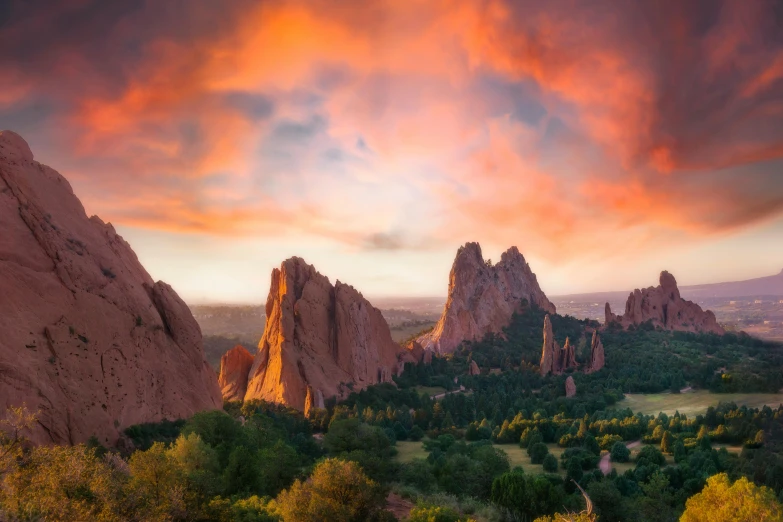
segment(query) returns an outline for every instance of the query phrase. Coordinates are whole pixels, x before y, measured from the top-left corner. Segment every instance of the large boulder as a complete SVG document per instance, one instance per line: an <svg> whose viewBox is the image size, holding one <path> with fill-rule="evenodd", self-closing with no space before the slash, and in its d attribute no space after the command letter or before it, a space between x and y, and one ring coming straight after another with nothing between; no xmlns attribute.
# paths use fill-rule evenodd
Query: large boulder
<svg viewBox="0 0 783 522"><path fill-rule="evenodd" d="M359 390L373 384L389 382L397 369L403 351L392 339L389 328L380 311L374 307L354 288L338 281L333 285L311 265L300 258L294 257L283 262L280 268L273 270L271 284L266 306L266 320L264 332L248 376L248 385L245 400L259 399L286 405L301 410L322 406L324 400L331 397L344 398L353 390Z"/></svg>
<svg viewBox="0 0 783 522"><path fill-rule="evenodd" d="M37 427L29 435L35 443L80 443L95 435L103 445L115 445L126 427L141 423L187 417L200 410L219 408L222 403L216 375L204 358L200 328L187 307L170 286L152 280L128 245L111 226L96 216L89 217L65 178L49 167L36 162L26 142L13 132L3 130L0 134L0 312L0 408L25 404L31 410L39 412Z"/></svg>
<svg viewBox="0 0 783 522"><path fill-rule="evenodd" d="M606 324L616 323L625 328L631 325L637 325L650 321L654 326L669 330L673 330L706 333L725 334L724 330L718 323L713 312L708 310L704 311L698 304L681 298L675 277L666 271L660 273L659 286L633 290L627 300L624 314L620 316L613 314L608 302L605 307Z"/></svg>
<svg viewBox="0 0 783 522"><path fill-rule="evenodd" d="M451 353L463 340L479 340L489 333L500 333L510 322L513 314L521 309L525 303L555 314L555 307L539 287L536 277L517 248L512 247L502 254L500 262L493 266L483 259L480 244L468 243L459 248L450 273L447 300L443 313L433 330L417 339L424 348L440 353Z"/></svg>

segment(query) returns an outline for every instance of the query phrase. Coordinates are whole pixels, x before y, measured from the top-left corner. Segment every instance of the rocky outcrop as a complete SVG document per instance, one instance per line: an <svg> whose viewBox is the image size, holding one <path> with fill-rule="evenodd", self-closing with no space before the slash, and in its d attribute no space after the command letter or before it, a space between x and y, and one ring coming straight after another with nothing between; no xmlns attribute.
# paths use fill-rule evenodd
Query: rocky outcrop
<svg viewBox="0 0 783 522"><path fill-rule="evenodd" d="M312 409L325 409L325 403L324 399L323 394L320 389L313 390L312 386L307 386L307 389L304 407L303 411L304 411L305 416L309 416Z"/></svg>
<svg viewBox="0 0 783 522"><path fill-rule="evenodd" d="M651 287L644 289L637 289L630 294L626 303L625 313L621 316L613 314L607 302L605 309L606 325L616 323L625 328L631 325L636 325L650 321L654 326L669 330L720 334L725 333L724 329L718 324L714 314L710 310L705 311L696 303L682 299L675 278L669 272L663 271L660 275L660 283L658 287Z"/></svg>
<svg viewBox="0 0 783 522"><path fill-rule="evenodd" d="M574 397L576 394L576 386L574 380L572 376L568 376L565 383L566 398Z"/></svg>
<svg viewBox="0 0 783 522"><path fill-rule="evenodd" d="M390 381L393 373L397 370L401 348L392 340L389 328L380 311L374 307L354 288L338 281L333 285L313 267L300 258L294 257L283 262L280 268L273 270L269 294L266 304L266 324L253 365L250 370L245 400L257 399L287 405L303 411L323 402L323 398L337 397L344 398L353 390L359 390L376 383Z"/></svg>
<svg viewBox="0 0 783 522"><path fill-rule="evenodd" d="M577 364L575 356L575 350L574 346L570 343L570 339L567 337L564 345L560 352L557 366L561 371L567 369L571 368L575 368Z"/></svg>
<svg viewBox="0 0 783 522"><path fill-rule="evenodd" d="M594 331L592 337L590 353L590 361L587 369L585 373L591 373L599 370L603 368L605 364L604 348L597 331Z"/></svg>
<svg viewBox="0 0 783 522"><path fill-rule="evenodd" d="M36 161L24 140L13 132L0 132L0 334L0 408L24 404L31 410L39 412L37 428L29 436L36 443L80 443L95 435L103 445L115 445L126 427L140 423L187 417L200 410L219 408L222 402L216 375L204 359L200 328L185 304L167 284L153 281L129 246L110 225L95 216L89 218L65 177Z"/></svg>
<svg viewBox="0 0 783 522"><path fill-rule="evenodd" d="M565 344L561 349L554 337L550 316L547 314L544 320L542 354L540 362L540 369L541 375L547 375L550 373L557 375L562 374L565 370L577 367L574 346L570 343L570 339L566 338Z"/></svg>
<svg viewBox="0 0 783 522"><path fill-rule="evenodd" d="M451 353L463 340L479 340L489 333L499 333L509 324L513 314L521 309L524 302L554 314L555 307L539 287L536 277L517 248L512 247L502 254L500 262L493 266L483 259L479 243L468 243L459 249L450 273L447 301L442 316L432 331L417 339L425 349L431 349L438 353Z"/></svg>
<svg viewBox="0 0 783 522"><path fill-rule="evenodd" d="M242 345L237 345L222 356L220 364L220 372L218 380L222 395L224 401L242 401L247 391L248 374L255 358Z"/></svg>
<svg viewBox="0 0 783 522"><path fill-rule="evenodd" d="M481 373L480 368L474 360L472 360L469 366L469 375L473 376L482 374Z"/></svg>

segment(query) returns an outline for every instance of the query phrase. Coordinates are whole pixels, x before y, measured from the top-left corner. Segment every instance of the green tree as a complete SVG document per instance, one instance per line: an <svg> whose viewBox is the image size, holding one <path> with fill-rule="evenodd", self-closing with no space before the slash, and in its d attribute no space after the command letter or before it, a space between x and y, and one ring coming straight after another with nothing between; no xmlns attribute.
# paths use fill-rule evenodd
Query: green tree
<svg viewBox="0 0 783 522"><path fill-rule="evenodd" d="M412 509L407 520L410 522L471 522L473 519L461 516L459 513L450 508L441 506L436 506L422 505Z"/></svg>
<svg viewBox="0 0 783 522"><path fill-rule="evenodd" d="M551 473L557 472L558 466L558 462L556 457L551 454L547 454L544 458L542 463L544 471Z"/></svg>
<svg viewBox="0 0 783 522"><path fill-rule="evenodd" d="M624 443L619 440L612 445L610 453L610 457L612 462L628 462L630 459L630 451Z"/></svg>
<svg viewBox="0 0 783 522"><path fill-rule="evenodd" d="M163 443L156 442L146 451L138 451L133 454L128 463L131 477L129 486L134 498L138 499L138 505L136 509L144 520L153 520L164 519L172 515L178 507L184 504L184 494L186 487L186 476L184 471L177 461L171 457Z"/></svg>
<svg viewBox="0 0 783 522"><path fill-rule="evenodd" d="M529 452L531 463L536 464L542 464L545 458L549 453L548 447L542 441L533 445L529 448Z"/></svg>

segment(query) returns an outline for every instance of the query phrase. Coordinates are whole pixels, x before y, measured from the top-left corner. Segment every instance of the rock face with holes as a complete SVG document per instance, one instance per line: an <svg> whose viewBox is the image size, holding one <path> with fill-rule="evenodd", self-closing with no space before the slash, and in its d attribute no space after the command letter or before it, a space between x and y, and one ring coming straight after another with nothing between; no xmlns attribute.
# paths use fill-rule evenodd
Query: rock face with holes
<svg viewBox="0 0 783 522"><path fill-rule="evenodd" d="M666 271L660 273L660 286L634 290L630 295L626 303L625 312L621 317L613 314L608 302L605 307L606 325L616 323L625 328L631 325L637 325L650 321L654 326L669 330L673 330L706 333L725 334L724 329L718 324L714 314L708 310L704 311L698 304L681 298L675 277Z"/></svg>
<svg viewBox="0 0 783 522"><path fill-rule="evenodd" d="M26 141L11 131L1 131L0 136L0 346L0 408L25 404L32 411L39 410L38 427L29 435L35 443L79 444L94 435L105 445L116 445L124 428L134 424L186 417L200 410L221 408L221 397L215 373L205 361L199 327L186 305L168 284L152 280L128 245L111 226L95 216L89 217L66 179L54 170L35 161Z"/></svg>
<svg viewBox="0 0 783 522"><path fill-rule="evenodd" d="M218 381L224 401L243 401L247 390L248 374L255 358L242 345L238 345L225 353L221 358L220 371Z"/></svg>
<svg viewBox="0 0 783 522"><path fill-rule="evenodd" d="M311 265L300 258L294 257L283 262L280 268L273 271L270 289L266 305L266 320L265 329L249 375L245 400L259 399L286 405L302 410L317 407L330 397L344 398L353 390L358 390L379 382L389 382L404 354L402 350L392 339L389 328L380 311L374 307L354 288L338 281L333 285Z"/></svg>
<svg viewBox="0 0 783 522"><path fill-rule="evenodd" d="M500 262L493 266L483 259L480 244L468 243L459 248L450 273L447 301L442 316L432 331L417 339L424 348L440 353L452 353L463 340L479 340L489 333L500 333L510 322L513 314L521 309L525 303L555 314L555 307L547 298L539 286L536 277L517 248L512 247L502 254Z"/></svg>

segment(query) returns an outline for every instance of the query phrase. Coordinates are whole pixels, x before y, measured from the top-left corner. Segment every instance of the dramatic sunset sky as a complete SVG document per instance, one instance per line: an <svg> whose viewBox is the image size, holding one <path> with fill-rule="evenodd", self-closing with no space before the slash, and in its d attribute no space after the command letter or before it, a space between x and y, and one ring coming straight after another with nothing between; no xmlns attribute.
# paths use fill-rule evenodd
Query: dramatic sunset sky
<svg viewBox="0 0 783 522"><path fill-rule="evenodd" d="M478 240L493 261L510 245L519 246L548 295L653 285L665 267L684 285L777 274L783 267L783 2L770 0L596 1L408 0L350 1L74 0L64 1L0 0L0 127L20 132L39 160L64 173L89 212L112 222L130 243L154 278L169 281L188 301L263 302L272 268L291 255L300 255L326 275L353 284L366 295L445 295L450 265L459 244Z"/></svg>

